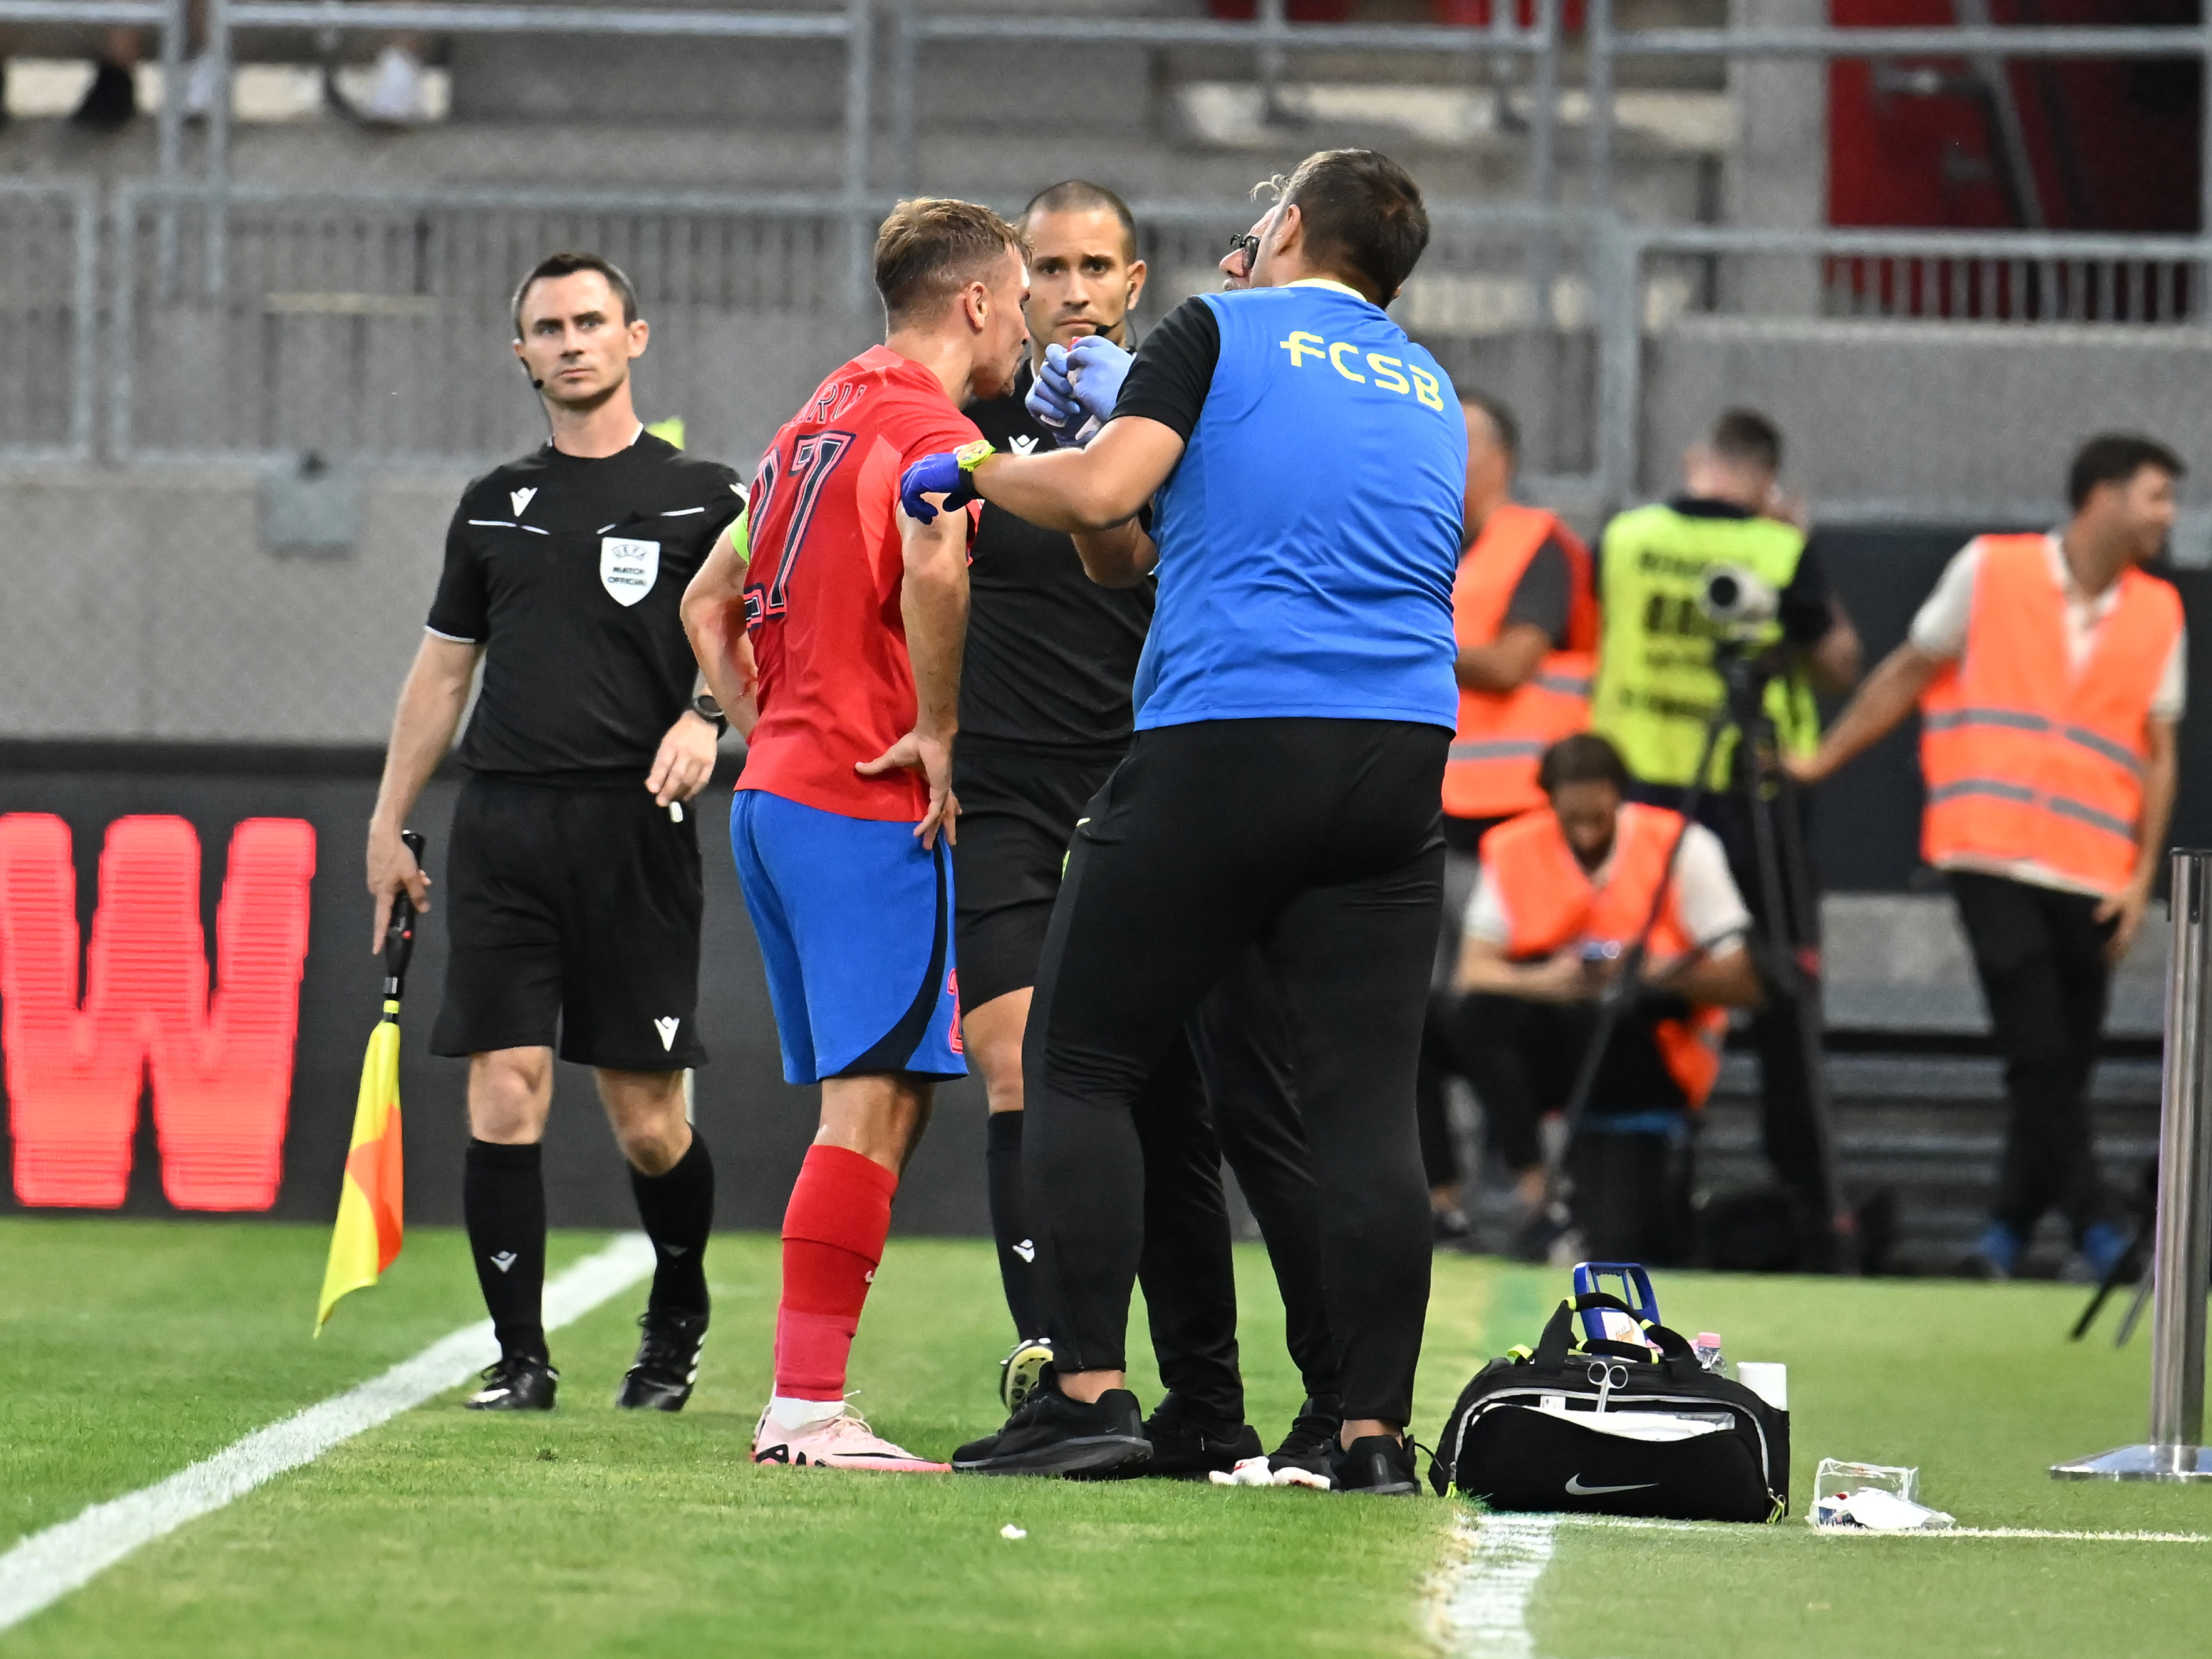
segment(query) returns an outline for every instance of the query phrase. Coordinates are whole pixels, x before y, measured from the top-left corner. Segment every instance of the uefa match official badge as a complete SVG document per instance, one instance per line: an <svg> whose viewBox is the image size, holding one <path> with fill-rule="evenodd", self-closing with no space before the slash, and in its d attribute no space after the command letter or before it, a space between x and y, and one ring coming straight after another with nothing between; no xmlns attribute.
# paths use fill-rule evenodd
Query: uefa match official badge
<svg viewBox="0 0 2212 1659"><path fill-rule="evenodd" d="M616 601L627 608L636 603L650 591L657 578L660 547L659 542L607 536L601 539L599 572L603 585Z"/></svg>

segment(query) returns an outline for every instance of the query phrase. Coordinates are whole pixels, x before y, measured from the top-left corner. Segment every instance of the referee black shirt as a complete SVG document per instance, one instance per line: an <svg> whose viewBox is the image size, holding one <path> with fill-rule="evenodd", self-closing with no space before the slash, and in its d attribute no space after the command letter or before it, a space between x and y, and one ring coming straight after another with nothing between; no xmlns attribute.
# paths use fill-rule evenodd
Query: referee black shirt
<svg viewBox="0 0 2212 1659"><path fill-rule="evenodd" d="M697 669L678 612L683 592L717 539L744 506L738 475L727 465L689 457L661 439L642 432L629 448L608 457L574 457L548 445L471 482L449 526L443 574L427 622L430 632L448 639L487 646L481 692L457 758L474 772L593 787L636 788L650 769L662 738L690 702Z"/></svg>
<svg viewBox="0 0 2212 1659"><path fill-rule="evenodd" d="M1085 574L1070 536L1035 526L987 501L971 554L970 608L960 693L961 738L1069 751L1116 752L1127 747L1133 728L1131 687L1154 609L1156 584L1150 576L1127 590L1101 587ZM1012 395L970 405L965 412L996 450L1018 454L1052 451L1054 438L1030 415L1024 402L1033 381L1031 366L1023 363Z"/></svg>

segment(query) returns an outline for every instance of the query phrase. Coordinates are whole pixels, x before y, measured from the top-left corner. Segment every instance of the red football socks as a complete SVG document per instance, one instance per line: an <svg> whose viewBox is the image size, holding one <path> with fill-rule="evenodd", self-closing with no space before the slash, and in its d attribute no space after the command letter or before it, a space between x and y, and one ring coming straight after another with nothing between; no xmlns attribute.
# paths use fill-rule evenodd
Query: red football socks
<svg viewBox="0 0 2212 1659"><path fill-rule="evenodd" d="M897 1177L858 1153L817 1144L809 1149L789 1201L782 1228L782 1287L775 1353L775 1396L795 1400L836 1401L843 1397L850 1347L888 1232Z"/></svg>

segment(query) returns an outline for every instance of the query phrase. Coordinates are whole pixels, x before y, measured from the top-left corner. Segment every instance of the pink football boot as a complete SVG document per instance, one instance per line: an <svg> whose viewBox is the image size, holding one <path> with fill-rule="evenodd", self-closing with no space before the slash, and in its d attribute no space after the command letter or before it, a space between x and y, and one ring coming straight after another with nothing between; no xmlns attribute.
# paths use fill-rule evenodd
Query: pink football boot
<svg viewBox="0 0 2212 1659"><path fill-rule="evenodd" d="M905 1473L950 1473L949 1464L927 1461L876 1435L859 1413L848 1404L839 1414L799 1429L788 1429L763 1413L756 1431L752 1454L755 1463Z"/></svg>

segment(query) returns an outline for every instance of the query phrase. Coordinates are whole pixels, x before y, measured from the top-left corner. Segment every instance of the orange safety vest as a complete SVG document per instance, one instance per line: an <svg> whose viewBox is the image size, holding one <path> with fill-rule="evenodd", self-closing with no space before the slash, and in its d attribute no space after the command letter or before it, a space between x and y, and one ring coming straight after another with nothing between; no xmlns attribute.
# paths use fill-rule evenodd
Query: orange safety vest
<svg viewBox="0 0 2212 1659"><path fill-rule="evenodd" d="M1460 565L1453 595L1455 639L1460 646L1487 645L1497 638L1515 590L1534 555L1553 537L1566 552L1572 574L1567 639L1544 657L1533 678L1512 692L1502 693L1460 689L1457 726L1443 783L1443 812L1460 818L1498 818L1542 806L1545 799L1535 782L1538 760L1553 741L1587 728L1599 625L1589 555L1581 542L1547 511L1510 504L1494 512Z"/></svg>
<svg viewBox="0 0 2212 1659"><path fill-rule="evenodd" d="M1549 806L1522 814L1489 831L1480 845L1486 881L1497 881L1511 930L1507 954L1521 960L1547 957L1576 942L1609 942L1626 946L1637 938L1650 913L1653 899L1683 831L1683 815L1665 808L1629 802L1619 810L1610 876L1602 887L1596 886L1571 849ZM1662 1058L1692 1107L1702 1107L1717 1081L1729 1016L1722 1008L1696 1008L1687 1020L1659 1020L1653 1028ZM1682 921L1677 893L1671 882L1648 944L1651 957L1662 962L1690 951L1697 944Z"/></svg>
<svg viewBox="0 0 2212 1659"><path fill-rule="evenodd" d="M2121 575L2118 595L2077 675L2070 668L2065 639L2064 596L2051 575L2045 538L2039 534L1983 536L1965 651L1938 674L1922 697L1922 766L1927 786L1923 856L1934 865L1964 857L2002 861L2031 860L2106 895L2123 891L2135 872L2150 703L2184 621L2179 596L2170 584L2132 568Z"/></svg>

